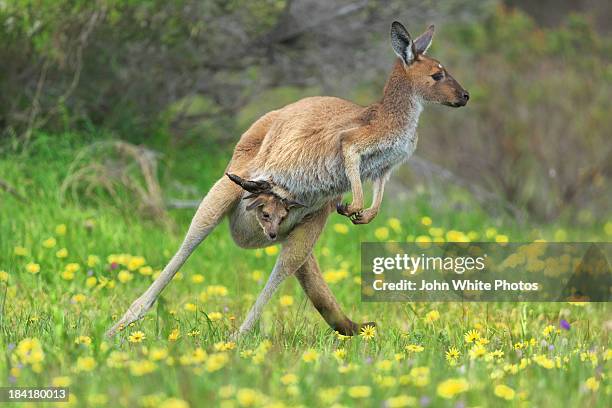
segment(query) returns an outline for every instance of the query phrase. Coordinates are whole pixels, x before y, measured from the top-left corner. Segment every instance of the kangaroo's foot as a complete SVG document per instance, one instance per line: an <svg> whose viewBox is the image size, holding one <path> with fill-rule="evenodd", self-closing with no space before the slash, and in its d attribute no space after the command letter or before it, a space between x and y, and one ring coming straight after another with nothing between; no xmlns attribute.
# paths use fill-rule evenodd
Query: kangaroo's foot
<svg viewBox="0 0 612 408"><path fill-rule="evenodd" d="M119 321L106 332L107 337L112 337L120 331L121 331L130 324L142 318L155 302L156 298L152 298L145 293L135 301L131 305Z"/></svg>
<svg viewBox="0 0 612 408"><path fill-rule="evenodd" d="M344 336L355 336L359 335L362 331L364 327L368 326L375 327L377 326L376 322L355 323L347 319L347 321L341 324L337 324L332 327L333 330Z"/></svg>

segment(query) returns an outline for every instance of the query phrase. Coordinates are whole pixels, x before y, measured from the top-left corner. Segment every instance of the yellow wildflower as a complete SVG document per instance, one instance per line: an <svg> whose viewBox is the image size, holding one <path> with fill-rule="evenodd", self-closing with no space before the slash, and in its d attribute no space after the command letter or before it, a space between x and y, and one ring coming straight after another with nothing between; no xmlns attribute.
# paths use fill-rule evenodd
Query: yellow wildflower
<svg viewBox="0 0 612 408"><path fill-rule="evenodd" d="M494 394L498 397L507 400L513 400L515 397L515 391L511 388L503 384L498 384L494 389Z"/></svg>
<svg viewBox="0 0 612 408"><path fill-rule="evenodd" d="M26 269L28 272L32 274L36 274L40 272L40 265L36 263L29 263L27 264L26 265Z"/></svg>
<svg viewBox="0 0 612 408"><path fill-rule="evenodd" d="M45 248L49 249L55 247L57 242L55 238L51 237L46 239L42 242L42 246Z"/></svg>
<svg viewBox="0 0 612 408"><path fill-rule="evenodd" d="M450 399L459 394L465 392L469 389L469 383L465 379L461 378L451 378L440 383L437 387L437 394L441 397L446 399Z"/></svg>
<svg viewBox="0 0 612 408"><path fill-rule="evenodd" d="M292 385L297 383L298 379L298 378L295 374L291 373L287 373L280 378L281 383L285 385Z"/></svg>
<svg viewBox="0 0 612 408"><path fill-rule="evenodd" d="M348 389L348 395L352 398L356 399L369 397L371 394L371 388L368 386L353 386Z"/></svg>
<svg viewBox="0 0 612 408"><path fill-rule="evenodd" d="M585 386L588 390L593 391L593 392L598 390L600 385L600 381L598 381L595 377L591 377L587 379L585 383Z"/></svg>
<svg viewBox="0 0 612 408"><path fill-rule="evenodd" d="M293 305L294 301L293 297L288 295L283 295L285 296L281 296L280 301L281 306L287 307Z"/></svg>
<svg viewBox="0 0 612 408"><path fill-rule="evenodd" d="M431 323L439 319L440 317L440 313L436 310L432 310L426 314L425 319L426 322Z"/></svg>
<svg viewBox="0 0 612 408"><path fill-rule="evenodd" d="M67 249L66 248L62 248L56 252L56 257L62 259L67 258L69 254Z"/></svg>
<svg viewBox="0 0 612 408"><path fill-rule="evenodd" d="M24 247L20 246L15 246L14 249L14 254L17 256L27 256L28 254L28 249Z"/></svg>
<svg viewBox="0 0 612 408"><path fill-rule="evenodd" d="M343 234L343 235L348 234L349 230L349 227L345 224L335 223L337 224L334 224L333 228L336 233Z"/></svg>
<svg viewBox="0 0 612 408"><path fill-rule="evenodd" d="M367 325L362 327L359 334L363 339L367 341L373 339L376 335L376 330L374 326L372 325Z"/></svg>
<svg viewBox="0 0 612 408"><path fill-rule="evenodd" d="M316 362L318 359L319 355L317 351L313 349L309 349L304 352L302 356L302 360L307 363Z"/></svg>
<svg viewBox="0 0 612 408"><path fill-rule="evenodd" d="M129 342L134 343L139 343L145 340L146 339L146 335L141 331L134 331L136 332L132 332L128 337Z"/></svg>
<svg viewBox="0 0 612 408"><path fill-rule="evenodd" d="M476 330L471 330L464 334L464 338L465 342L470 343L471 343L475 342L481 338L480 333Z"/></svg>
<svg viewBox="0 0 612 408"><path fill-rule="evenodd" d="M384 227L380 227L375 229L374 234L377 239L381 241L385 240L389 238L389 232L388 228Z"/></svg>
<svg viewBox="0 0 612 408"><path fill-rule="evenodd" d="M77 360L76 367L76 371L79 372L87 372L91 371L95 368L97 364L95 359L92 357L79 357Z"/></svg>

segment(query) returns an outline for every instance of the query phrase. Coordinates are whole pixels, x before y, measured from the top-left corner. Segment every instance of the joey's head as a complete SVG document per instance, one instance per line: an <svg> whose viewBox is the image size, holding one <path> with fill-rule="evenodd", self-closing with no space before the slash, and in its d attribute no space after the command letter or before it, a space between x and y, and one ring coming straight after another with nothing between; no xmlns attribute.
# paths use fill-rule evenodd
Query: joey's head
<svg viewBox="0 0 612 408"><path fill-rule="evenodd" d="M292 208L300 207L304 207L304 205L296 201L283 198L273 191L273 184L264 180L246 180L234 174L228 174L226 175L234 182L250 193L242 199L250 200L246 208L247 211L254 211L258 222L269 240L274 241L278 236L281 223L283 222Z"/></svg>
<svg viewBox="0 0 612 408"><path fill-rule="evenodd" d="M414 40L402 24L396 21L391 25L391 43L394 51L403 63L403 75L405 80L410 82L414 90L424 101L442 104L453 107L465 106L469 99L469 93L454 79L440 62L426 55L427 50L431 44L434 32L434 25L429 26L426 31Z"/></svg>

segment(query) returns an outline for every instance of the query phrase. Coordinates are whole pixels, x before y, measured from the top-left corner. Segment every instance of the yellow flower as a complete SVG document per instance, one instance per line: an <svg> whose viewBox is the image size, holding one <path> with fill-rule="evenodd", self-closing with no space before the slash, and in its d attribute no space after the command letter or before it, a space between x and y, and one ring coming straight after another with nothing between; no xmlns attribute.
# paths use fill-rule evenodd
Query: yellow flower
<svg viewBox="0 0 612 408"><path fill-rule="evenodd" d="M313 349L308 349L308 350L304 352L302 356L302 360L307 363L315 362L318 360L319 354Z"/></svg>
<svg viewBox="0 0 612 408"><path fill-rule="evenodd" d="M16 355L23 364L35 365L40 363L44 360L45 356L42 346L39 340L35 338L25 338L19 342L15 350Z"/></svg>
<svg viewBox="0 0 612 408"><path fill-rule="evenodd" d="M451 399L456 395L464 392L469 389L469 384L465 379L461 378L451 378L440 383L437 387L437 394L441 397L447 399Z"/></svg>
<svg viewBox="0 0 612 408"><path fill-rule="evenodd" d="M279 251L278 246L269 246L264 249L264 251L268 256L272 256L277 255Z"/></svg>
<svg viewBox="0 0 612 408"><path fill-rule="evenodd" d="M255 270L251 272L251 279L256 282L260 281L262 280L264 275L262 270Z"/></svg>
<svg viewBox="0 0 612 408"><path fill-rule="evenodd" d="M392 229L397 233L401 232L401 223L399 219L395 218L392 218L388 219L387 223L391 229Z"/></svg>
<svg viewBox="0 0 612 408"><path fill-rule="evenodd" d="M181 399L175 398L169 398L162 402L159 406L159 408L189 408L190 406L187 402Z"/></svg>
<svg viewBox="0 0 612 408"><path fill-rule="evenodd" d="M69 281L74 279L74 273L69 271L63 271L61 274L62 279Z"/></svg>
<svg viewBox="0 0 612 408"><path fill-rule="evenodd" d="M415 397L403 394L398 396L389 398L386 402L385 406L391 408L402 408L412 406L417 406L417 401Z"/></svg>
<svg viewBox="0 0 612 408"><path fill-rule="evenodd" d="M348 389L348 395L351 397L356 399L361 398L366 398L370 396L371 394L371 388L368 386L353 386Z"/></svg>
<svg viewBox="0 0 612 408"><path fill-rule="evenodd" d="M600 383L595 377L591 377L586 380L585 385L586 388L591 391L596 391L599 389Z"/></svg>
<svg viewBox="0 0 612 408"><path fill-rule="evenodd" d="M384 227L380 227L375 229L374 234L377 239L382 241L388 239L389 235L389 231L388 228Z"/></svg>
<svg viewBox="0 0 612 408"><path fill-rule="evenodd" d="M337 349L333 352L334 358L338 361L343 361L346 356L346 351L344 348L340 348L338 349Z"/></svg>
<svg viewBox="0 0 612 408"><path fill-rule="evenodd" d="M211 312L208 315L208 317L212 322L221 320L223 316L221 312Z"/></svg>
<svg viewBox="0 0 612 408"><path fill-rule="evenodd" d="M180 332L178 328L174 328L171 332L168 337L168 340L173 342L178 340L178 339L180 336Z"/></svg>
<svg viewBox="0 0 612 408"><path fill-rule="evenodd" d="M543 330L543 334L546 338L547 337L552 333L555 331L555 327L551 325L547 325Z"/></svg>
<svg viewBox="0 0 612 408"><path fill-rule="evenodd" d="M28 254L28 250L24 247L19 246L15 246L14 249L14 254L17 256L27 256Z"/></svg>
<svg viewBox="0 0 612 408"><path fill-rule="evenodd" d="M487 352L485 347L477 344L478 345L473 346L471 350L469 351L469 355L471 359L476 359L480 357L482 357L487 354L485 353Z"/></svg>
<svg viewBox="0 0 612 408"><path fill-rule="evenodd" d="M262 398L258 391L248 388L245 388L238 390L236 397L239 405L244 407L248 407L258 405Z"/></svg>
<svg viewBox="0 0 612 408"><path fill-rule="evenodd" d="M92 287L96 286L97 282L97 278L93 276L87 278L85 283L88 288L92 288Z"/></svg>
<svg viewBox="0 0 612 408"><path fill-rule="evenodd" d="M117 278L121 283L126 283L132 280L134 275L127 270L122 270L118 273Z"/></svg>
<svg viewBox="0 0 612 408"><path fill-rule="evenodd" d="M471 330L464 334L464 338L465 342L470 343L472 343L478 341L480 338L481 337L479 332L476 330Z"/></svg>
<svg viewBox="0 0 612 408"><path fill-rule="evenodd" d="M69 263L65 266L65 270L69 272L75 273L76 272L80 269L80 265L77 263Z"/></svg>
<svg viewBox="0 0 612 408"><path fill-rule="evenodd" d="M150 373L154 371L157 367L155 363L151 361L147 360L141 360L137 361L131 361L129 365L130 374L134 376L142 376Z"/></svg>
<svg viewBox="0 0 612 408"><path fill-rule="evenodd" d="M30 263L26 264L26 269L29 273L36 274L40 272L40 265L36 263Z"/></svg>
<svg viewBox="0 0 612 408"><path fill-rule="evenodd" d="M318 397L325 406L331 406L339 397L343 391L343 388L339 386L334 386L336 387L331 387L321 388L318 393Z"/></svg>
<svg viewBox="0 0 612 408"><path fill-rule="evenodd" d="M428 385L430 381L430 371L429 367L415 367L411 369L409 375L410 379L414 384L415 386L420 387L424 387Z"/></svg>
<svg viewBox="0 0 612 408"><path fill-rule="evenodd" d="M87 263L86 261L88 267L92 268L99 264L100 263L100 259L98 256L94 255L88 255L87 259Z"/></svg>
<svg viewBox="0 0 612 408"><path fill-rule="evenodd" d="M359 334L363 339L367 341L374 338L376 335L376 330L374 326L372 325L367 325L362 327Z"/></svg>
<svg viewBox="0 0 612 408"><path fill-rule="evenodd" d="M97 365L96 360L92 357L79 357L77 360L76 367L76 371L81 372L85 371L86 372L92 371L96 366Z"/></svg>
<svg viewBox="0 0 612 408"><path fill-rule="evenodd" d="M146 264L146 261L144 257L140 256L133 256L129 258L129 260L126 265L130 271L133 271L138 269Z"/></svg>
<svg viewBox="0 0 612 408"><path fill-rule="evenodd" d="M129 342L134 343L139 343L146 339L146 335L141 331L137 331L132 333L128 336L128 338Z"/></svg>
<svg viewBox="0 0 612 408"><path fill-rule="evenodd" d="M55 247L57 242L55 238L51 237L49 238L48 238L42 242L43 247L49 249Z"/></svg>
<svg viewBox="0 0 612 408"><path fill-rule="evenodd" d="M68 387L71 385L71 381L70 377L64 376L57 376L59 377L54 377L51 382L52 387Z"/></svg>
<svg viewBox="0 0 612 408"><path fill-rule="evenodd" d="M462 232L461 231L453 230L448 230L446 234L446 240L449 242L468 242L470 241L468 236Z"/></svg>
<svg viewBox="0 0 612 408"><path fill-rule="evenodd" d="M287 373L280 378L281 383L285 385L292 385L297 383L298 379L298 378L295 374L291 373Z"/></svg>
<svg viewBox="0 0 612 408"><path fill-rule="evenodd" d="M334 333L337 339L342 341L347 340L351 338L351 336L347 336L342 334L338 331L335 331Z"/></svg>
<svg viewBox="0 0 612 408"><path fill-rule="evenodd" d="M424 347L420 345L412 344L408 345L404 348L409 352L419 353L423 351L424 351Z"/></svg>
<svg viewBox="0 0 612 408"><path fill-rule="evenodd" d="M515 397L515 391L511 388L503 384L498 384L494 389L494 394L498 397L507 400L513 400Z"/></svg>
<svg viewBox="0 0 612 408"><path fill-rule="evenodd" d="M445 357L447 361L450 365L455 365L460 356L460 353L456 347L450 347L445 353Z"/></svg>
<svg viewBox="0 0 612 408"><path fill-rule="evenodd" d="M62 259L67 258L69 253L68 254L68 250L66 248L62 248L56 252L56 257Z"/></svg>
<svg viewBox="0 0 612 408"><path fill-rule="evenodd" d="M509 239L508 240L508 236L501 234L495 236L495 242L500 243L508 243Z"/></svg>
<svg viewBox="0 0 612 408"><path fill-rule="evenodd" d="M0 282L8 282L9 278L9 274L5 271L4 270L0 270Z"/></svg>
<svg viewBox="0 0 612 408"><path fill-rule="evenodd" d="M384 371L390 371L393 363L389 360L384 359L377 362L376 365L377 370Z"/></svg>
<svg viewBox="0 0 612 408"><path fill-rule="evenodd" d="M219 342L215 344L214 345L214 349L217 351L226 351L235 349L236 345L234 342Z"/></svg>
<svg viewBox="0 0 612 408"><path fill-rule="evenodd" d="M55 227L55 233L59 235L65 235L67 231L67 226L64 224L60 224Z"/></svg>
<svg viewBox="0 0 612 408"><path fill-rule="evenodd" d="M192 283L197 284L203 283L205 279L203 275L199 274L194 274L191 278ZM142 267L141 269L143 269Z"/></svg>
<svg viewBox="0 0 612 408"><path fill-rule="evenodd" d="M153 273L153 268L150 266L143 266L138 269L139 274L143 275L144 276L151 276ZM193 282L193 277L192 280Z"/></svg>
<svg viewBox="0 0 612 408"><path fill-rule="evenodd" d="M197 310L197 306L195 304L191 303L187 303L184 305L184 309L189 312L196 312Z"/></svg>
<svg viewBox="0 0 612 408"><path fill-rule="evenodd" d="M211 285L206 288L206 292L207 296L217 296L222 297L227 296L228 292L227 288L225 286L219 285Z"/></svg>
<svg viewBox="0 0 612 408"><path fill-rule="evenodd" d="M349 227L345 224L335 223L337 224L334 224L333 228L336 233L343 234L343 235L348 234L349 230Z"/></svg>
<svg viewBox="0 0 612 408"><path fill-rule="evenodd" d="M229 360L228 354L224 352L219 352L221 353L216 353L212 354L207 358L205 366L208 372L214 372L219 370L225 366Z"/></svg>
<svg viewBox="0 0 612 408"><path fill-rule="evenodd" d="M82 344L87 346L91 345L92 341L91 337L87 336L78 336L75 340L75 344Z"/></svg>
<svg viewBox="0 0 612 408"><path fill-rule="evenodd" d="M293 305L294 301L293 297L288 295L283 295L285 296L281 296L280 301L281 306L287 307Z"/></svg>
<svg viewBox="0 0 612 408"><path fill-rule="evenodd" d="M421 218L421 224L425 226L431 226L432 224L432 219L430 218L431 217L425 216Z"/></svg>
<svg viewBox="0 0 612 408"><path fill-rule="evenodd" d="M152 348L149 353L149 358L154 361L159 361L164 360L168 357L168 353L167 349L163 348Z"/></svg>
<svg viewBox="0 0 612 408"><path fill-rule="evenodd" d="M426 322L431 323L439 319L440 317L440 313L436 310L432 310L426 314L425 319Z"/></svg>

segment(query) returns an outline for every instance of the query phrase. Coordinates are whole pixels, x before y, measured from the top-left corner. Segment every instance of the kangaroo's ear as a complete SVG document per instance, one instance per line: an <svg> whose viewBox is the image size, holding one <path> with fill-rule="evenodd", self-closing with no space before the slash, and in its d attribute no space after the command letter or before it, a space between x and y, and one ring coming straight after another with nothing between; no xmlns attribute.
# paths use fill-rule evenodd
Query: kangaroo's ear
<svg viewBox="0 0 612 408"><path fill-rule="evenodd" d="M271 184L266 181L262 180L253 181L244 179L234 174L226 173L226 174L232 181L240 186L247 191L253 194L260 194L270 192L272 188Z"/></svg>
<svg viewBox="0 0 612 408"><path fill-rule="evenodd" d="M291 200L284 200L285 207L289 210L289 209L296 208L303 208L307 206L297 201Z"/></svg>
<svg viewBox="0 0 612 408"><path fill-rule="evenodd" d="M417 54L425 54L430 46L432 41L435 28L434 25L430 25L424 33L420 35L417 39L414 40L414 49Z"/></svg>
<svg viewBox="0 0 612 408"><path fill-rule="evenodd" d="M264 201L259 198L254 198L252 202L251 203L247 205L246 210L249 211L262 206L265 204Z"/></svg>
<svg viewBox="0 0 612 408"><path fill-rule="evenodd" d="M414 44L408 32L402 24L396 21L394 21L391 26L391 44L395 53L406 65L410 65L414 60L416 54L414 48Z"/></svg>

